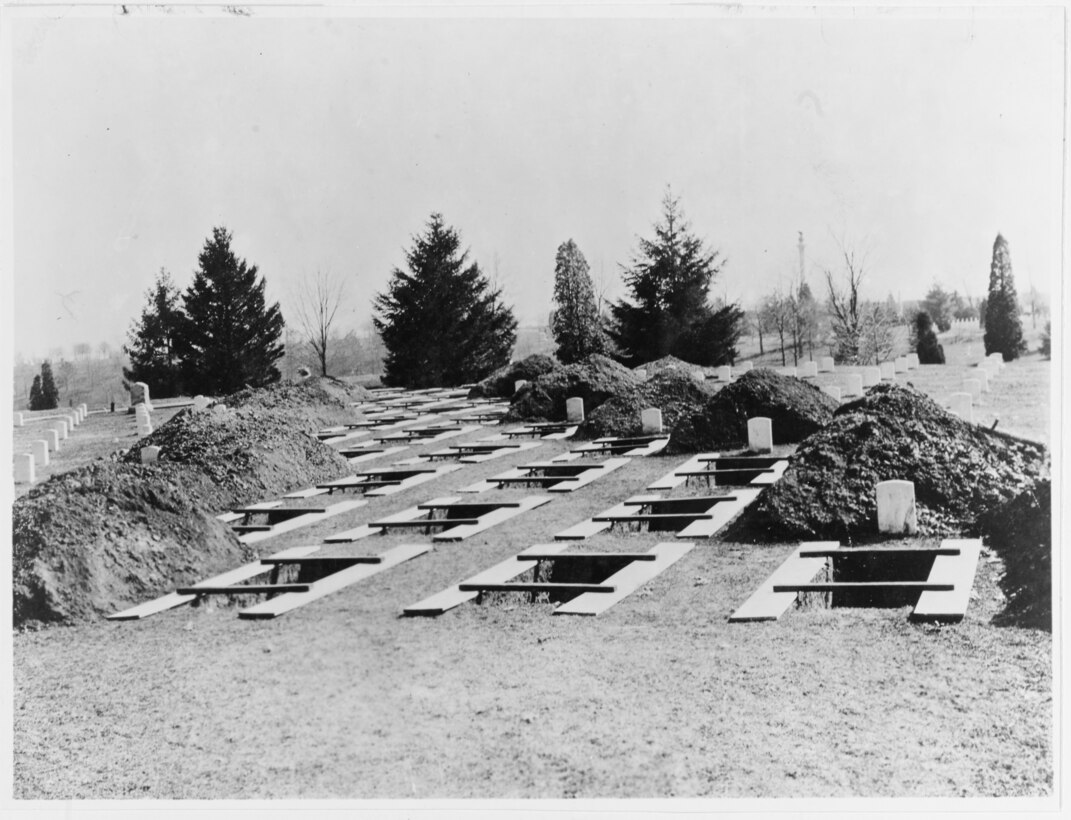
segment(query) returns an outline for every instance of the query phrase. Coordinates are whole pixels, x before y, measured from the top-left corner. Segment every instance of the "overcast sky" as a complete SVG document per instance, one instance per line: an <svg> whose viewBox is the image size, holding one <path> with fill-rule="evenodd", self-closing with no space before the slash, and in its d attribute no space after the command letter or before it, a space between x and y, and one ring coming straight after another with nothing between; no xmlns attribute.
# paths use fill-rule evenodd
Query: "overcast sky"
<svg viewBox="0 0 1071 820"><path fill-rule="evenodd" d="M821 267L836 265L836 236L869 251L869 295L920 298L932 282L983 296L996 232L1008 238L1020 294L1032 284L1050 292L1060 264L1063 23L1055 11L962 10L945 17L839 9L770 14L680 11L628 18L601 11L595 19L446 18L296 17L254 7L250 17L178 11L43 16L39 9L9 23L13 176L14 349L29 356L81 342L121 344L160 267L185 289L213 225L233 230L235 250L261 270L286 316L293 289L319 269L347 276L350 286L343 327L366 327L371 303L432 211L441 211L488 273L494 272L523 324L543 323L550 308L555 248L572 237L614 295L621 295L619 268L658 218L663 190L672 185L695 231L729 260L711 294L749 304L797 271L797 231L805 233L810 284L818 291Z"/></svg>

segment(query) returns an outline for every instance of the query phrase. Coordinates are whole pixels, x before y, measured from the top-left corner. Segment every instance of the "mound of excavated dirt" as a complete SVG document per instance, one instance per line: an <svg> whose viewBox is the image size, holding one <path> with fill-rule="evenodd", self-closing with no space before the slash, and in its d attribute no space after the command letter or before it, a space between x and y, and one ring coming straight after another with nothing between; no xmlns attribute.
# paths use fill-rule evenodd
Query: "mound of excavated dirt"
<svg viewBox="0 0 1071 820"><path fill-rule="evenodd" d="M252 560L253 552L239 543L228 527L205 510L198 500L212 493L211 481L205 474L176 465L143 466L102 461L54 477L17 500L13 506L13 624L18 627L33 622L73 622L105 615L171 591L178 585L192 583Z"/></svg>
<svg viewBox="0 0 1071 820"><path fill-rule="evenodd" d="M648 380L627 386L592 411L578 431L579 437L626 436L639 435L642 431L641 412L649 407L662 410L663 430L672 431L679 421L700 412L715 392L696 379L685 369L663 368Z"/></svg>
<svg viewBox="0 0 1071 820"><path fill-rule="evenodd" d="M236 506L264 500L351 473L349 462L312 433L333 417L352 418L351 392L333 382L314 380L298 385L283 385L226 396L227 410L183 410L123 454L79 470L55 476L15 502L14 550L16 555L15 622L68 622L114 611L235 566L249 559L227 526L213 516ZM156 464L141 465L141 448L152 444L162 448Z"/></svg>
<svg viewBox="0 0 1071 820"><path fill-rule="evenodd" d="M580 362L559 367L541 375L524 387L514 397L510 408L504 419L510 421L542 419L552 421L564 421L566 414L566 399L574 397L583 397L586 416L608 399L640 383L631 371L608 357L596 354Z"/></svg>
<svg viewBox="0 0 1071 820"><path fill-rule="evenodd" d="M351 385L330 377L314 377L295 383L280 382L264 388L248 388L222 398L218 401L230 408L240 408L260 412L270 411L277 414L287 413L308 432L315 432L322 427L354 419L353 403L372 399L374 394L359 385Z"/></svg>
<svg viewBox="0 0 1071 820"><path fill-rule="evenodd" d="M798 378L782 376L768 369L756 369L748 372L716 393L700 411L684 418L675 426L667 449L672 453L699 452L744 446L747 442L747 420L754 417L771 418L773 439L778 444L798 442L822 428L831 418L838 404L833 398L815 386Z"/></svg>
<svg viewBox="0 0 1071 820"><path fill-rule="evenodd" d="M668 355L659 359L638 366L632 370L645 370L648 379L667 370L688 373L706 373L702 367L686 362L671 355Z"/></svg>
<svg viewBox="0 0 1071 820"><path fill-rule="evenodd" d="M498 370L471 388L468 397L473 398L509 398L513 396L516 381L520 380L533 381L542 375L561 368L561 364L551 356L543 354L534 354L521 360L513 362Z"/></svg>
<svg viewBox="0 0 1071 820"><path fill-rule="evenodd" d="M1005 610L993 621L1000 625L1052 630L1051 558L1052 554L1051 524L1051 482L1045 478L1010 500L987 511L979 519L979 530L985 541L1004 561L1005 573L999 584L1008 600Z"/></svg>
<svg viewBox="0 0 1071 820"><path fill-rule="evenodd" d="M876 536L876 483L893 479L914 481L919 530L924 535L972 534L981 513L1009 499L1039 479L1045 470L1045 451L1042 445L994 434L952 415L915 388L881 384L870 389L865 397L839 407L831 423L802 443L782 479L764 492L733 528L735 537L768 535L780 539L837 539L866 538Z"/></svg>

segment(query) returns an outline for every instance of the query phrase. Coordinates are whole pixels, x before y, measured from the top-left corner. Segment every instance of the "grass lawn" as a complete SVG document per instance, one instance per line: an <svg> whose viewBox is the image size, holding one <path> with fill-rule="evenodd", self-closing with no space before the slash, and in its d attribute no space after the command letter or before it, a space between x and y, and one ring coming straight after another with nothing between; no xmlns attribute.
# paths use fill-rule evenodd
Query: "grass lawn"
<svg viewBox="0 0 1071 820"><path fill-rule="evenodd" d="M152 798L156 799L295 798L1043 797L1053 795L1051 636L1046 632L994 627L990 620L1001 610L1000 562L984 552L965 620L955 625L911 624L906 609L798 609L769 624L728 624L727 618L795 547L791 544L753 546L706 539L662 574L598 618L552 616L553 606L516 595L463 605L437 618L401 618L401 609L617 503L686 460L678 456L636 459L600 481L459 543L437 544L432 552L271 621L244 621L220 601L166 612L141 622L89 624L14 634L14 795L21 799ZM568 442L547 442L536 450L471 466L342 516L262 542L263 555L322 538L568 448ZM979 410L980 422L1047 442L1048 363L1029 358L1006 366ZM75 432L66 467L128 443L134 418L94 414ZM969 362L953 362L941 370L922 369L906 378L941 401L970 370ZM643 551L673 534L612 532L569 548ZM425 537L412 531L330 548L340 554L371 554ZM538 490L491 490L473 500L510 499Z"/></svg>

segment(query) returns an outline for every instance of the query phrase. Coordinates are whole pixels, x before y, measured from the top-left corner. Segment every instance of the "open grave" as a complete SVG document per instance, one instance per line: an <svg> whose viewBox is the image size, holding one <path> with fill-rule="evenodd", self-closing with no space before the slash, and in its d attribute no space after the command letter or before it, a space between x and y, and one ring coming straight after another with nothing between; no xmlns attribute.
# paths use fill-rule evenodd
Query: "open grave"
<svg viewBox="0 0 1071 820"><path fill-rule="evenodd" d="M535 436L546 439L562 439L572 437L576 432L579 425L574 422L550 422L530 423L506 432L507 437L512 438L527 436Z"/></svg>
<svg viewBox="0 0 1071 820"><path fill-rule="evenodd" d="M452 458L456 458L462 463L477 463L536 448L542 445L538 442L533 441L521 442L515 442L502 435L496 435L487 438L461 444L450 445L445 449L432 452L427 454L428 460Z"/></svg>
<svg viewBox="0 0 1071 820"><path fill-rule="evenodd" d="M634 496L588 520L555 534L555 540L582 540L617 525L635 525L650 532L674 532L678 538L709 538L727 524L758 496L760 490L740 489L732 494L713 496L688 496L677 498L666 498L659 495L642 495Z"/></svg>
<svg viewBox="0 0 1071 820"><path fill-rule="evenodd" d="M455 424L440 424L417 427L410 427L387 434L374 436L375 440L380 443L428 444L476 431L480 427Z"/></svg>
<svg viewBox="0 0 1071 820"><path fill-rule="evenodd" d="M642 457L652 455L659 452L667 446L670 438L668 434L652 434L639 436L619 437L615 436L599 438L574 448L572 452L587 455L619 455L631 457Z"/></svg>
<svg viewBox="0 0 1071 820"><path fill-rule="evenodd" d="M249 544L325 520L336 515L348 512L366 504L364 500L343 501L326 507L283 506L282 501L266 501L237 508L216 517L220 520L231 525L231 530L237 534L241 542Z"/></svg>
<svg viewBox="0 0 1071 820"><path fill-rule="evenodd" d="M325 543L341 543L350 542L376 534L384 534L393 530L422 530L425 535L437 531L432 541L459 541L552 500L546 496L529 496L515 501L491 501L480 503L464 503L457 497L444 497L434 499L353 529L326 537Z"/></svg>
<svg viewBox="0 0 1071 820"><path fill-rule="evenodd" d="M703 480L710 486L740 486L744 485L763 486L771 485L781 478L789 463L788 458L773 456L725 456L715 453L703 453L692 457L662 478L647 486L648 490L671 489L694 480Z"/></svg>
<svg viewBox="0 0 1071 820"><path fill-rule="evenodd" d="M735 622L776 620L797 601L799 595L809 593L827 593L829 607L900 607L912 604L911 620L955 622L962 619L968 606L981 546L980 539L946 539L937 547L843 547L837 542L808 542L800 545L728 620Z"/></svg>
<svg viewBox="0 0 1071 820"><path fill-rule="evenodd" d="M535 545L476 575L408 607L402 613L408 616L437 616L468 601L496 593L524 593L531 598L540 595L567 600L555 609L553 614L599 615L666 569L693 548L693 544L661 543L645 553L562 553L567 545L557 544ZM527 575L533 576L530 580L520 580Z"/></svg>
<svg viewBox="0 0 1071 820"><path fill-rule="evenodd" d="M320 483L316 486L331 493L335 491L354 490L368 496L376 496L389 495L445 475L460 469L460 465L442 465L435 467L424 467L416 466L371 468L359 471L352 476Z"/></svg>
<svg viewBox="0 0 1071 820"><path fill-rule="evenodd" d="M537 462L520 466L501 474L461 489L459 492L479 493L496 488L502 489L516 486L527 487L536 486L551 492L571 492L589 484L630 462L628 458L609 459L600 463L577 463L570 459L559 458L544 462Z"/></svg>
<svg viewBox="0 0 1071 820"><path fill-rule="evenodd" d="M431 545L401 545L376 556L317 556L318 546L294 547L193 584L179 588L164 596L107 616L109 620L138 620L194 601L205 596L266 595L266 600L238 611L239 618L254 619L267 619L276 617L430 551ZM280 572L293 566L302 571L309 567L316 567L319 577L315 580L280 582ZM266 583L246 583L265 574L269 576Z"/></svg>

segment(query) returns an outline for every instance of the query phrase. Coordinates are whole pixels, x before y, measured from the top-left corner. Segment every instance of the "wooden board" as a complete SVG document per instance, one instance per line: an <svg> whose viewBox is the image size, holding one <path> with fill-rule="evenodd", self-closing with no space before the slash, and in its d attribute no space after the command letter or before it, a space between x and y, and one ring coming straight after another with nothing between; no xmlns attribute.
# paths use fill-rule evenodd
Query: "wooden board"
<svg viewBox="0 0 1071 820"><path fill-rule="evenodd" d="M387 551L378 556L381 560L376 563L361 563L345 568L312 583L307 591L283 594L249 608L239 611L238 617L245 619L268 619L273 618L384 571L404 562L430 551L432 547L427 544L404 544Z"/></svg>
<svg viewBox="0 0 1071 820"><path fill-rule="evenodd" d="M612 527L611 521L594 520L598 518L626 515L638 504L648 501L662 500L662 495L641 495L632 497L590 519L581 522L554 535L555 540L582 540Z"/></svg>
<svg viewBox="0 0 1071 820"><path fill-rule="evenodd" d="M678 474L681 472L701 469L702 465L700 459L717 457L717 454L709 453L695 455L684 462L672 471L656 481L648 485L646 489L651 490L667 490L672 489L686 482L686 477Z"/></svg>
<svg viewBox="0 0 1071 820"><path fill-rule="evenodd" d="M242 509L249 510L266 510L283 505L281 500L270 500L246 506ZM240 520L245 517L245 513L241 512L230 511L217 516L216 519L228 523L233 521Z"/></svg>
<svg viewBox="0 0 1071 820"><path fill-rule="evenodd" d="M312 487L286 494L281 498L286 499L315 497L327 493L328 490L316 487Z"/></svg>
<svg viewBox="0 0 1071 820"><path fill-rule="evenodd" d="M463 581L469 584L505 582L535 567L538 562L525 559L527 553L547 554L565 549L565 545L543 544L533 546ZM461 591L460 584L448 588L404 609L403 614L409 616L436 616L477 597L479 593L475 591Z"/></svg>
<svg viewBox="0 0 1071 820"><path fill-rule="evenodd" d="M253 543L270 538L289 531L320 522L334 516L351 511L367 504L364 500L359 499L339 502L326 508L324 512L300 515L272 526L271 530L266 532L252 532L240 535L238 540L244 543Z"/></svg>
<svg viewBox="0 0 1071 820"><path fill-rule="evenodd" d="M430 472L420 473L405 479L394 485L381 487L367 492L365 496L384 496L398 493L417 485L433 480L460 469L461 464L450 464L441 466Z"/></svg>
<svg viewBox="0 0 1071 820"><path fill-rule="evenodd" d="M982 542L978 539L945 539L940 547L959 549L960 555L938 555L935 559L927 580L936 583L952 583L954 588L948 592L923 591L910 617L913 620L934 620L955 622L962 620L968 607Z"/></svg>
<svg viewBox="0 0 1071 820"><path fill-rule="evenodd" d="M743 622L777 620L796 600L797 592L773 592L774 584L807 583L826 567L826 559L821 557L801 557L800 553L802 549L830 549L839 548L839 542L807 542L798 547L729 618L729 622Z"/></svg>
<svg viewBox="0 0 1071 820"><path fill-rule="evenodd" d="M676 534L678 538L709 538L715 534L742 512L744 508L754 501L761 491L757 489L738 489L733 492L734 500L718 503L710 508L711 518L698 520L687 526Z"/></svg>
<svg viewBox="0 0 1071 820"><path fill-rule="evenodd" d="M183 595L173 592L166 595L125 610L106 616L108 620L137 620L193 601L197 595ZM204 580L192 586L204 585L209 586L227 586L240 583L272 570L272 566L258 560ZM308 555L320 549L320 546L302 546L287 549L275 554L272 558L298 557Z"/></svg>
<svg viewBox="0 0 1071 820"><path fill-rule="evenodd" d="M605 611L626 597L642 585L656 576L693 549L694 545L689 543L659 543L648 552L656 555L655 560L634 561L604 580L603 584L615 587L614 592L596 594L588 593L582 594L558 607L552 614L597 615Z"/></svg>
<svg viewBox="0 0 1071 820"><path fill-rule="evenodd" d="M565 478L560 482L547 488L548 492L571 492L587 485L613 471L631 462L629 458L612 458L599 465L595 466L572 478Z"/></svg>
<svg viewBox="0 0 1071 820"><path fill-rule="evenodd" d="M359 464L379 458L396 454L406 450L406 445L386 448L377 452L371 452L347 457L350 464Z"/></svg>
<svg viewBox="0 0 1071 820"><path fill-rule="evenodd" d="M481 493L498 487L497 479L502 479L520 477L526 474L525 468L515 468L490 479L481 481L457 490L457 492L472 494Z"/></svg>
<svg viewBox="0 0 1071 820"><path fill-rule="evenodd" d="M480 523L458 526L434 536L432 540L436 542L459 541L485 530L506 520L547 503L552 500L549 496L529 496L521 500L517 507L503 507L480 517Z"/></svg>

